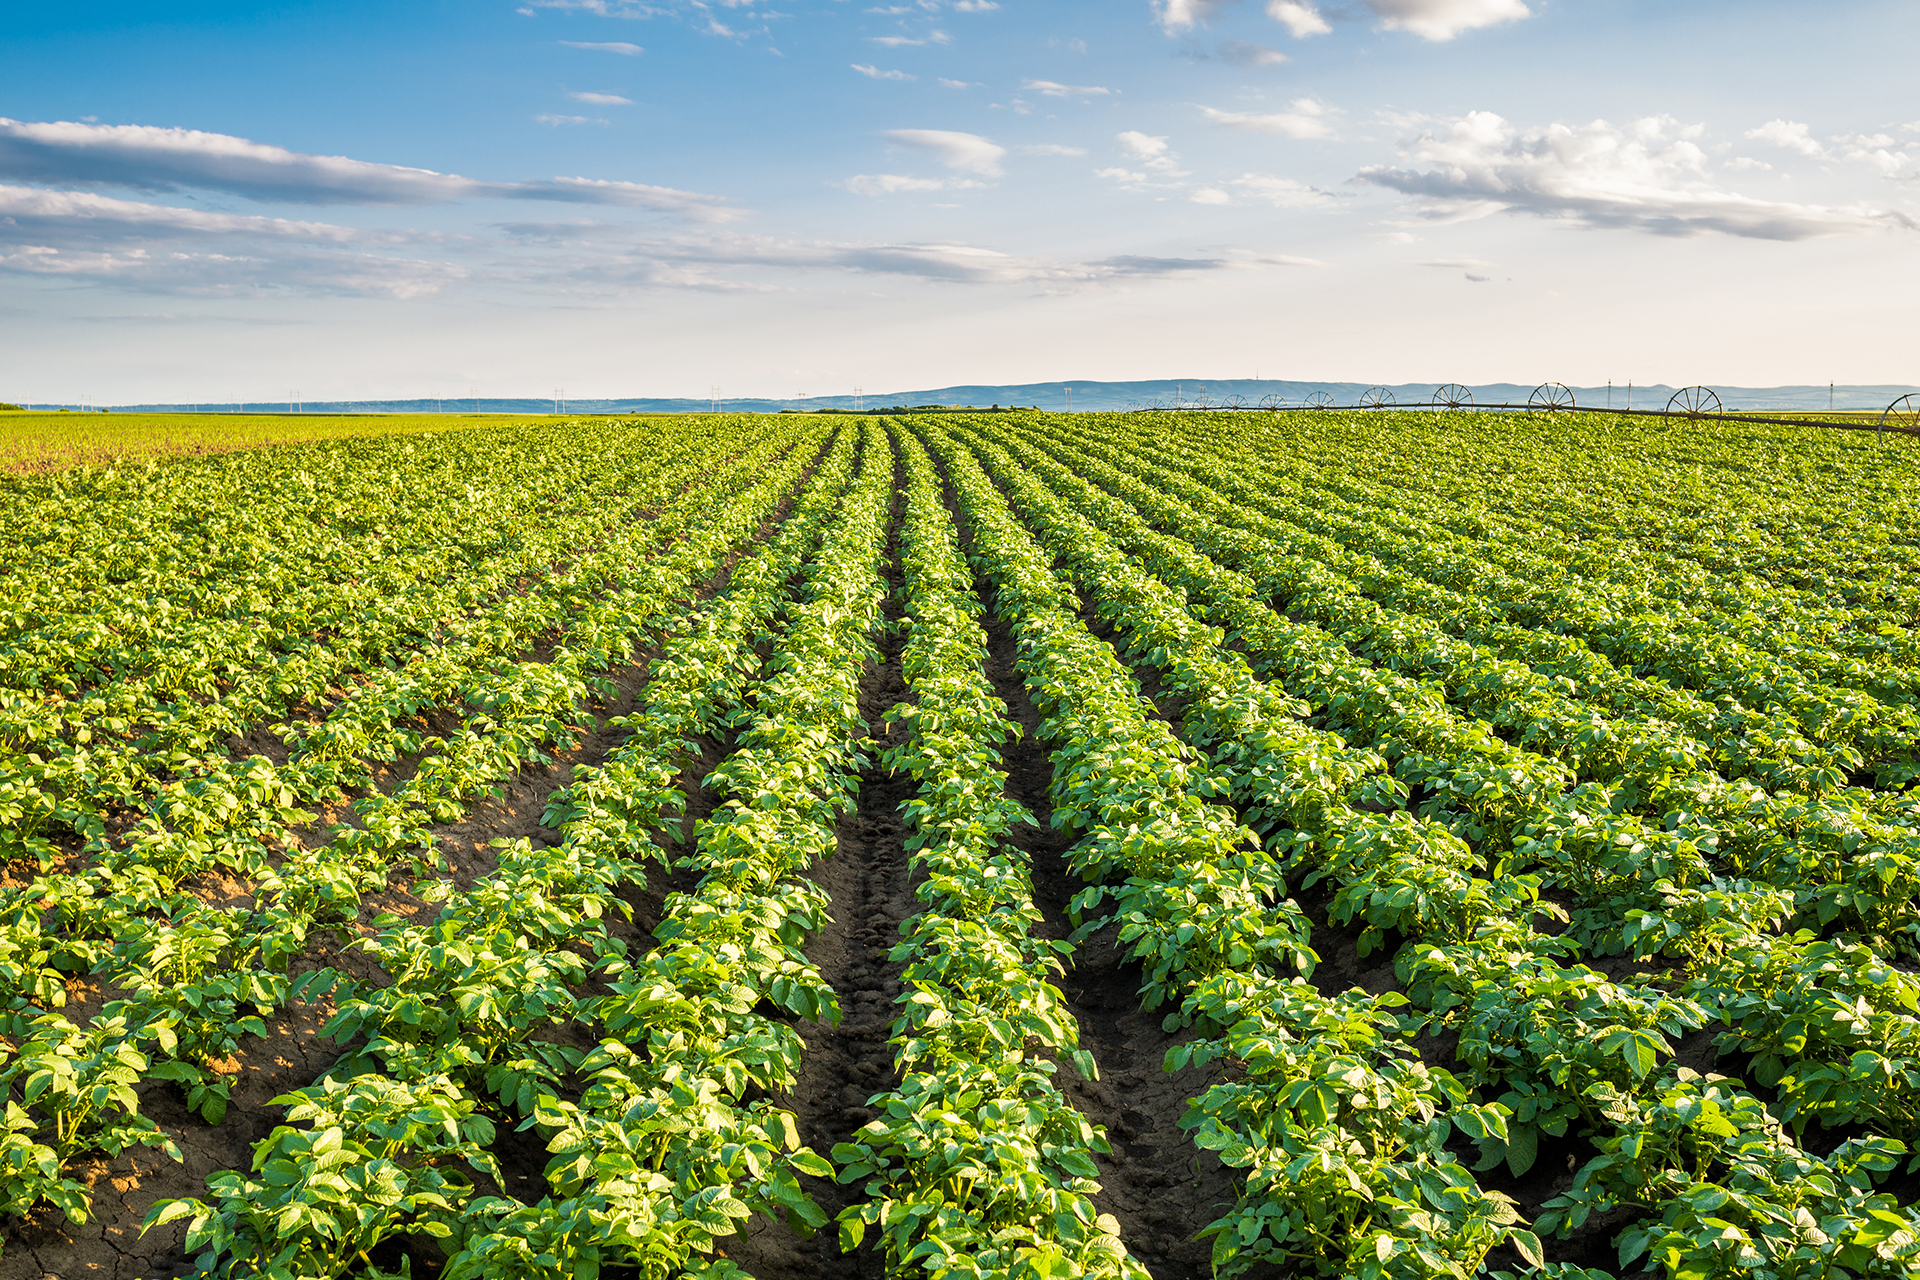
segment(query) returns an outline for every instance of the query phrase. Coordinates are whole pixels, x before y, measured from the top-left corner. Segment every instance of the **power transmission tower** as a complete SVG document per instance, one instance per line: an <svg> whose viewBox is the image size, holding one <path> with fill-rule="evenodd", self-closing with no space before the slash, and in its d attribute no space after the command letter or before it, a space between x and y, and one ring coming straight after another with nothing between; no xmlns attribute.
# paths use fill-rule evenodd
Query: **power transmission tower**
<svg viewBox="0 0 1920 1280"><path fill-rule="evenodd" d="M721 388L718 386L710 386L709 391L712 411L718 413L720 406L720 398Z"/></svg>
<svg viewBox="0 0 1920 1280"><path fill-rule="evenodd" d="M853 392L854 397L856 400L856 410L864 410L864 392L862 388L856 387Z"/></svg>
<svg viewBox="0 0 1920 1280"><path fill-rule="evenodd" d="M1065 387L1066 403L1066 412L1072 413L1072 389L1069 385Z"/></svg>

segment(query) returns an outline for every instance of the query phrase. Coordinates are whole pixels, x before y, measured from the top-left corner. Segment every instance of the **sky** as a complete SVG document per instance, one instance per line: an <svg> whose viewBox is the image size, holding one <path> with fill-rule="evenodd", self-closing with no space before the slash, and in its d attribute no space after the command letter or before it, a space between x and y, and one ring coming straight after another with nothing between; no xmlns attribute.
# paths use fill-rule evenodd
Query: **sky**
<svg viewBox="0 0 1920 1280"><path fill-rule="evenodd" d="M1910 0L1106 0L444 0L11 6L0 18L0 400L117 402L492 396L795 396L984 383L1186 377L1369 382L1920 383L1912 299L1920 293L1920 101L1909 85L1920 11Z"/></svg>

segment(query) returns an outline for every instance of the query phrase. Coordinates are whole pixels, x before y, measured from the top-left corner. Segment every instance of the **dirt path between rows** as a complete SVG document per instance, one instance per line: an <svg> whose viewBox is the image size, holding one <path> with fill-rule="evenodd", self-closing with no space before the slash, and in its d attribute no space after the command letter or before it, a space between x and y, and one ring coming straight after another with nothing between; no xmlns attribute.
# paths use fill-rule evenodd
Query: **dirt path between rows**
<svg viewBox="0 0 1920 1280"><path fill-rule="evenodd" d="M900 660L906 637L900 625L902 576L898 539L903 471L896 462L895 500L886 549L886 628L878 640L880 659L863 673L858 708L868 727L870 762L860 775L855 805L837 824L835 854L804 874L831 894L830 920L803 948L837 994L843 1017L838 1027L803 1020L794 1024L806 1048L792 1089L772 1095L775 1103L793 1112L801 1140L823 1157L878 1114L867 1101L900 1083L889 1040L896 999L902 992L901 965L888 959L902 920L916 912L900 805L914 792L910 776L892 777L877 758L888 736L882 716L907 695ZM885 1270L873 1231L853 1254L840 1253L835 1215L862 1197L859 1185L843 1187L825 1178L804 1180L830 1222L812 1238L802 1238L783 1223L755 1217L726 1249L727 1255L759 1280L880 1280Z"/></svg>

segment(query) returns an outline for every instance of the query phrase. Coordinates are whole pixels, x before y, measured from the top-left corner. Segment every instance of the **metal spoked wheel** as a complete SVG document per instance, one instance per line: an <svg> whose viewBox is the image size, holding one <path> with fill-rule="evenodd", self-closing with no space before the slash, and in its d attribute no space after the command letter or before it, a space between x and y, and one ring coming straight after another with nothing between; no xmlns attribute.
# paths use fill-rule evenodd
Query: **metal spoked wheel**
<svg viewBox="0 0 1920 1280"><path fill-rule="evenodd" d="M1285 397L1277 393L1268 393L1262 397L1259 404L1262 409L1275 410L1285 407L1287 401Z"/></svg>
<svg viewBox="0 0 1920 1280"><path fill-rule="evenodd" d="M1436 390L1433 397L1435 403L1444 409L1453 410L1471 408L1473 404L1473 396L1469 389L1459 384L1445 384Z"/></svg>
<svg viewBox="0 0 1920 1280"><path fill-rule="evenodd" d="M1889 428L1899 431L1920 434L1920 397L1909 393L1892 402L1884 411L1878 423L1878 431L1882 434Z"/></svg>
<svg viewBox="0 0 1920 1280"><path fill-rule="evenodd" d="M1231 410L1240 410L1246 407L1244 396L1237 394L1233 394L1228 396L1224 403L1224 407Z"/></svg>
<svg viewBox="0 0 1920 1280"><path fill-rule="evenodd" d="M1316 391L1306 396L1303 402L1306 407L1316 409L1332 409L1335 405L1335 399L1330 393L1323 391Z"/></svg>
<svg viewBox="0 0 1920 1280"><path fill-rule="evenodd" d="M1360 406L1364 408L1379 408L1394 407L1396 403L1395 398L1389 389L1375 385L1362 394L1359 401Z"/></svg>
<svg viewBox="0 0 1920 1280"><path fill-rule="evenodd" d="M1679 414L1693 418L1719 415L1724 411L1720 399L1715 391L1704 386L1691 386L1680 390L1671 397L1667 409L1668 414Z"/></svg>
<svg viewBox="0 0 1920 1280"><path fill-rule="evenodd" d="M1529 410L1556 411L1572 410L1576 407L1573 393L1565 385L1556 382L1543 384L1535 389L1529 398L1528 405Z"/></svg>

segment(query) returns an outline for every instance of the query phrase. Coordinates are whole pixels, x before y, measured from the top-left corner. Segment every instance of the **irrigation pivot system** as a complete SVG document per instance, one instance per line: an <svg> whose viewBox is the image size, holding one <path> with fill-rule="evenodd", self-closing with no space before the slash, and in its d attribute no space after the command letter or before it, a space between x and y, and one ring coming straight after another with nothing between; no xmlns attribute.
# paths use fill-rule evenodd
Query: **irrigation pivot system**
<svg viewBox="0 0 1920 1280"><path fill-rule="evenodd" d="M1276 395L1264 396L1256 407L1265 411L1419 409L1551 412L1577 409L1574 394L1566 385L1552 381L1536 387L1524 404L1506 403L1475 404L1470 390L1463 385L1450 383L1437 387L1428 401L1398 403L1392 391L1384 386L1369 387L1353 405L1340 405L1325 391L1313 392L1295 405ZM1716 391L1701 384L1676 391L1664 409L1607 409L1602 412L1619 415L1802 425L1855 430L1893 431L1920 435L1920 395L1907 394L1890 404L1875 421L1851 422L1728 412ZM1226 405L1185 407L1242 408L1238 396Z"/></svg>

